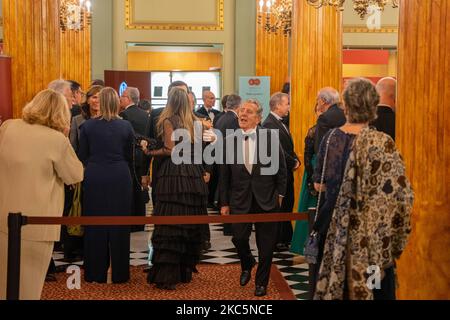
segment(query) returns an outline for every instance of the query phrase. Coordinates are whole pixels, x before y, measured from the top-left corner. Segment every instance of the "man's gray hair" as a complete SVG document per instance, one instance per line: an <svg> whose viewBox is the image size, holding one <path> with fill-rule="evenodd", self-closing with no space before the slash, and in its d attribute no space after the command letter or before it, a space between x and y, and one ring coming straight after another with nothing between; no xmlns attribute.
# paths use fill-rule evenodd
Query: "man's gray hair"
<svg viewBox="0 0 450 320"><path fill-rule="evenodd" d="M57 79L59 80L55 80L49 83L48 88L49 89L51 89L59 93L64 95L65 93L65 88L67 88L71 89L71 83L67 81L62 79Z"/></svg>
<svg viewBox="0 0 450 320"><path fill-rule="evenodd" d="M340 97L339 92L335 89L331 87L328 87L321 89L318 94L318 99L319 99L323 100L326 104L330 105L334 105L340 103Z"/></svg>
<svg viewBox="0 0 450 320"><path fill-rule="evenodd" d="M240 107L242 103L242 98L238 95L232 94L228 96L227 99L226 105L227 109L234 110Z"/></svg>
<svg viewBox="0 0 450 320"><path fill-rule="evenodd" d="M127 90L129 98L130 98L135 105L139 105L138 104L140 100L140 93L138 89L134 87L128 87Z"/></svg>
<svg viewBox="0 0 450 320"><path fill-rule="evenodd" d="M274 94L273 94L271 98L270 99L270 107L271 111L275 111L274 110L277 106L277 105L282 103L283 96L284 97L286 97L289 101L289 95L285 93L278 92Z"/></svg>
<svg viewBox="0 0 450 320"><path fill-rule="evenodd" d="M249 103L249 104L253 104L257 106L257 115L262 118L263 112L263 108L260 102L256 99L249 99L245 101L244 104Z"/></svg>

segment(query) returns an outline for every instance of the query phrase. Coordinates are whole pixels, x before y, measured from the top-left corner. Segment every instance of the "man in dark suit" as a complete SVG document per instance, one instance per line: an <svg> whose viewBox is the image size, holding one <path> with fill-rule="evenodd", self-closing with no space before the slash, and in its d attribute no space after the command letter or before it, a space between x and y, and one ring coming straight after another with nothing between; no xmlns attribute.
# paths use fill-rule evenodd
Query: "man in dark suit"
<svg viewBox="0 0 450 320"><path fill-rule="evenodd" d="M239 128L238 111L241 106L242 100L240 96L232 94L232 95L227 96L226 107L226 112L218 118L215 124L214 128L221 132L223 137L225 138L227 134L227 130L233 130L233 132ZM231 228L231 224L223 224L223 234L227 236L231 236L232 234ZM218 199L220 196L220 192L216 198ZM220 173L219 175L219 181L220 179Z"/></svg>
<svg viewBox="0 0 450 320"><path fill-rule="evenodd" d="M149 166L149 158L144 154L140 148L135 148L134 162L134 166L132 174L133 178L133 188L134 192L133 197L133 207L132 214L138 216L145 216L146 212L146 203L149 201L148 196L149 178L148 174ZM123 93L120 98L121 108L124 110L119 114L123 119L130 122L135 132L136 136L148 137L150 128L150 119L147 113L138 107L140 96L139 89L132 87L128 87ZM143 231L143 226L134 226L131 231Z"/></svg>
<svg viewBox="0 0 450 320"><path fill-rule="evenodd" d="M71 118L73 118L78 115L81 114L81 107L83 95L81 88L81 86L78 82L71 80L67 80L70 84L71 89L73 97L73 99L71 107Z"/></svg>
<svg viewBox="0 0 450 320"><path fill-rule="evenodd" d="M271 112L263 123L263 128L278 130L279 134L280 144L283 150L286 161L287 173L287 183L286 194L282 201L281 212L291 213L294 205L294 176L293 172L299 168L301 163L294 150L294 144L288 127L283 123L283 119L288 115L290 110L289 95L281 92L273 94L270 100L270 108ZM280 222L277 243L276 247L278 251L288 251L293 234L292 223L288 221L289 222Z"/></svg>
<svg viewBox="0 0 450 320"><path fill-rule="evenodd" d="M319 148L323 138L328 131L335 128L342 126L346 123L346 118L343 111L339 106L340 102L340 96L336 89L329 87L327 87L320 90L318 94L317 101L317 108L324 111L318 118L317 123L314 149L316 154L318 154Z"/></svg>
<svg viewBox="0 0 450 320"><path fill-rule="evenodd" d="M214 109L214 106L216 102L216 98L213 92L209 91L204 91L203 94L202 98L203 98L204 105L197 110L197 113L202 114L207 117L212 121L210 122L214 122L215 116L219 115L220 113L219 111Z"/></svg>
<svg viewBox="0 0 450 320"><path fill-rule="evenodd" d="M235 214L264 213L275 212L279 210L286 188L286 166L283 152L277 141L276 132L270 132L269 139L264 146L260 136L268 131L258 126L262 117L262 108L256 100L247 100L240 109L239 116L239 124L241 129L236 134L227 136L225 146L233 146L234 150L224 150L227 158L226 163L220 166L221 176L220 174L221 215ZM276 242L278 222L255 224L259 260L255 282L255 296L266 296L266 290L269 279L273 253ZM256 263L255 259L250 250L249 240L252 229L252 223L232 224L233 237L232 241L236 248L240 259L242 272L240 278L240 283L243 287L250 281L252 268ZM262 164L260 157L261 153L271 158L270 164ZM265 172L271 167L271 172ZM275 141L271 135L275 135Z"/></svg>
<svg viewBox="0 0 450 320"><path fill-rule="evenodd" d="M395 122L396 94L396 87L397 81L393 78L388 77L380 80L377 84L376 89L380 96L380 101L377 112L378 117L375 121L371 123L377 130L385 133L392 137L395 142Z"/></svg>

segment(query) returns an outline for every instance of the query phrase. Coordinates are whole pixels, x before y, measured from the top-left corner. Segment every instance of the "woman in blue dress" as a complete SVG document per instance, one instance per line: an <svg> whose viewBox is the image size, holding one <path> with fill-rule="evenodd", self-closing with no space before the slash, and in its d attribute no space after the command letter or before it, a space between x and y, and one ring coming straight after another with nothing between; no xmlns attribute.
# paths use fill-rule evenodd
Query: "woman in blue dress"
<svg viewBox="0 0 450 320"><path fill-rule="evenodd" d="M83 183L83 201L82 216L131 216L132 200L132 177L130 171L132 164L134 133L130 123L118 117L119 105L119 98L115 90L111 88L103 88L100 93L100 107L102 116L97 119L90 119L81 126L79 156L85 167L85 179ZM85 226L84 236L85 242L84 253L85 281L90 282L107 283L107 274L111 263L112 271L112 283L119 283L128 282L129 276L130 228L125 226Z"/></svg>

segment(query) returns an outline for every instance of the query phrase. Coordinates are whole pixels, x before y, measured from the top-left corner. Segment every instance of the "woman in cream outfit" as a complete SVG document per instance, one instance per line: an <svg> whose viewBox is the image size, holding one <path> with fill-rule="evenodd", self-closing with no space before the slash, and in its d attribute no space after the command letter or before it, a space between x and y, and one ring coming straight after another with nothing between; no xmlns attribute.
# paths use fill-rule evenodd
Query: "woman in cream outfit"
<svg viewBox="0 0 450 320"><path fill-rule="evenodd" d="M64 200L64 183L68 185L80 182L83 178L83 166L76 156L67 136L70 125L70 112L65 98L61 94L49 89L41 92L23 109L23 118L4 122L0 128L0 288L0 299L6 299L7 259L7 244L8 236L7 221L8 213L15 213L19 212L27 216L48 216L56 217L62 215ZM22 230L20 284L20 300L39 300L52 253L54 241L59 241L60 226L33 226L23 226Z"/></svg>

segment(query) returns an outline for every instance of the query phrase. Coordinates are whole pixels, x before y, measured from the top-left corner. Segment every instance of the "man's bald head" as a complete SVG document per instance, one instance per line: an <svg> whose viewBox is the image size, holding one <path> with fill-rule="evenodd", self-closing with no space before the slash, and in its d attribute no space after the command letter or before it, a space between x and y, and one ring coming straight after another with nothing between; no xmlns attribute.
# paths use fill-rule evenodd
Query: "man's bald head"
<svg viewBox="0 0 450 320"><path fill-rule="evenodd" d="M396 79L390 77L386 77L379 80L376 86L377 91L380 96L380 104L389 106L393 109L395 110L396 104L396 89L397 83Z"/></svg>
<svg viewBox="0 0 450 320"><path fill-rule="evenodd" d="M202 96L205 108L209 109L213 107L214 106L216 102L216 98L213 92L206 90L207 91L203 91L203 95Z"/></svg>

